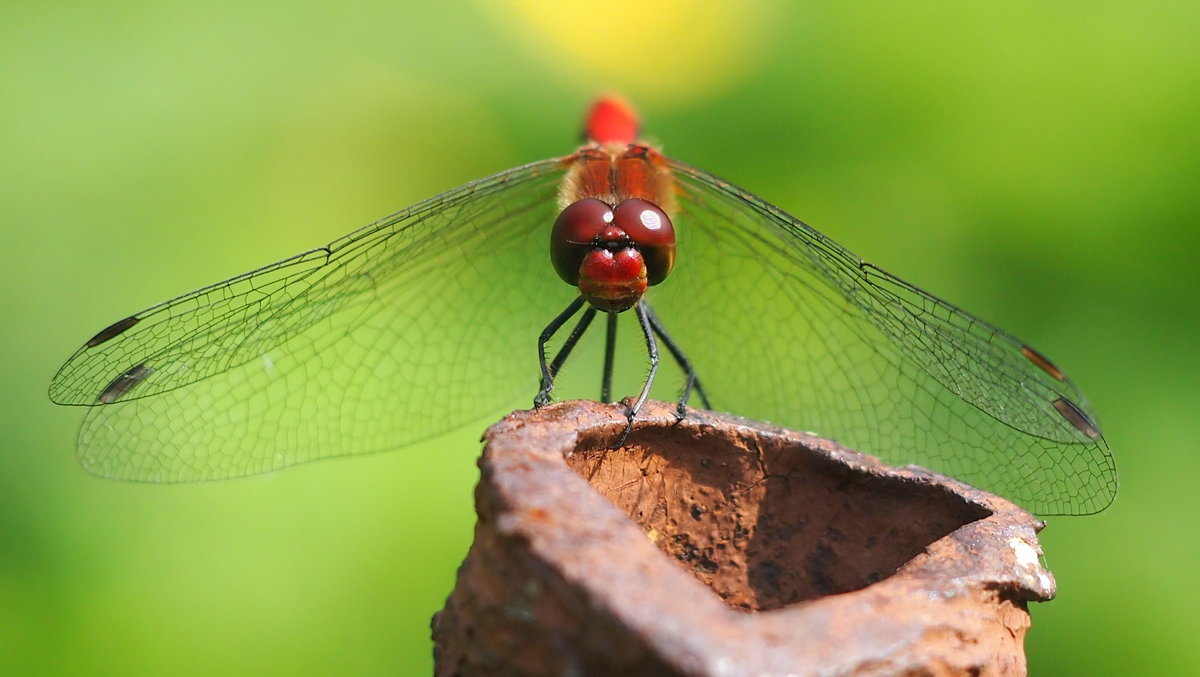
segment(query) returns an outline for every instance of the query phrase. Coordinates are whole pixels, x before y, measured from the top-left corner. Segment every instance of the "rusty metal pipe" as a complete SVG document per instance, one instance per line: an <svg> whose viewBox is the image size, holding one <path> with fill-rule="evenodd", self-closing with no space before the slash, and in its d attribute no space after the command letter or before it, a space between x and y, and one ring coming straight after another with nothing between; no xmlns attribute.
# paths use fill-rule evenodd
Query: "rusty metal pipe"
<svg viewBox="0 0 1200 677"><path fill-rule="evenodd" d="M1027 603L1054 597L1054 577L1040 565L1036 534L1043 524L1008 501L918 467L895 468L827 440L721 414L694 411L677 423L674 404L648 403L623 447L609 448L627 423L622 406L580 401L513 413L488 430L476 495L478 519L475 540L444 609L433 620L437 674L608 675L782 675L1025 674L1023 638L1030 625Z"/></svg>

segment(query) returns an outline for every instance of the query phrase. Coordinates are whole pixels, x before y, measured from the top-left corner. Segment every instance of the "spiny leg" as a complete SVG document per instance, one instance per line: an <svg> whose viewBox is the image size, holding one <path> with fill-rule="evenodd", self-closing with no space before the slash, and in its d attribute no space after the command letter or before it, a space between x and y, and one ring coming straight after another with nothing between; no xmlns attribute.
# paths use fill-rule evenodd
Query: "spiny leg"
<svg viewBox="0 0 1200 677"><path fill-rule="evenodd" d="M608 312L607 317L606 340L605 352L600 401L607 404L611 401L611 391L616 335L618 313Z"/></svg>
<svg viewBox="0 0 1200 677"><path fill-rule="evenodd" d="M706 409L712 409L711 405L690 361L666 331L661 321L653 311L649 304L643 301L652 328L666 346L682 370L685 374L685 385L678 404L678 415L681 420L685 416L687 403L694 387Z"/></svg>
<svg viewBox="0 0 1200 677"><path fill-rule="evenodd" d="M546 344L561 327L567 321L583 306L584 300L581 295L574 300L557 316L548 324L539 337L538 350L542 376L541 385L538 393L535 397L534 403L535 409L548 403L553 385L553 375L547 362L545 348Z"/></svg>
<svg viewBox="0 0 1200 677"><path fill-rule="evenodd" d="M659 366L659 356L657 344L644 301L639 301L635 308L645 340L650 360L650 368L644 385L637 399L627 412L627 426L616 446L620 446L624 444L632 430L634 419L648 397Z"/></svg>

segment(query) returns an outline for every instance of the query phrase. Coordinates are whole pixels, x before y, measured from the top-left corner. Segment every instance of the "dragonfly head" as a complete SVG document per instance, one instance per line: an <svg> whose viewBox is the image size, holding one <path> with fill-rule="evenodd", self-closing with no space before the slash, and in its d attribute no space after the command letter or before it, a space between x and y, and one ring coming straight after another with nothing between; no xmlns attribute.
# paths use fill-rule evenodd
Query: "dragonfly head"
<svg viewBox="0 0 1200 677"><path fill-rule="evenodd" d="M636 305L649 287L663 281L672 269L675 253L675 235L670 219L662 209L648 201L635 198L625 200L614 207L596 198L585 198L566 207L557 218L551 233L551 258L556 271L563 280L578 287L585 300L598 309L610 312L624 311Z"/></svg>

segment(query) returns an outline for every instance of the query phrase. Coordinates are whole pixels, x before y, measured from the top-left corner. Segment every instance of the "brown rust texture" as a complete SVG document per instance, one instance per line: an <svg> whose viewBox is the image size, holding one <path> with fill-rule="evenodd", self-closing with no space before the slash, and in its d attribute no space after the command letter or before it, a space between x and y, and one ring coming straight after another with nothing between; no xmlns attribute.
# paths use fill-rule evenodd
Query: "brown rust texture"
<svg viewBox="0 0 1200 677"><path fill-rule="evenodd" d="M887 675L1025 674L1023 639L1030 623L1025 603L1053 597L1054 579L1038 563L1037 521L1006 501L920 468L896 469L822 439L710 412L694 412L678 423L671 406L649 403L624 447L611 448L626 423L620 406L572 402L509 416L489 430L475 498L479 517L474 543L446 606L433 621L437 674L635 674L680 675L764 674Z"/></svg>

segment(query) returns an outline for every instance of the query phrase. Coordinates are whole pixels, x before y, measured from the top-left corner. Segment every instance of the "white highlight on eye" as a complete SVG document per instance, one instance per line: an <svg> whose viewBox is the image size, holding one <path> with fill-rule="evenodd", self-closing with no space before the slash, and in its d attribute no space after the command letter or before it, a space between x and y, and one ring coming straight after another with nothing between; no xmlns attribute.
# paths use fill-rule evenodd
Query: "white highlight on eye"
<svg viewBox="0 0 1200 677"><path fill-rule="evenodd" d="M639 218L643 226L649 230L659 230L662 226L662 222L659 215L656 211L647 209L647 210L642 211Z"/></svg>

